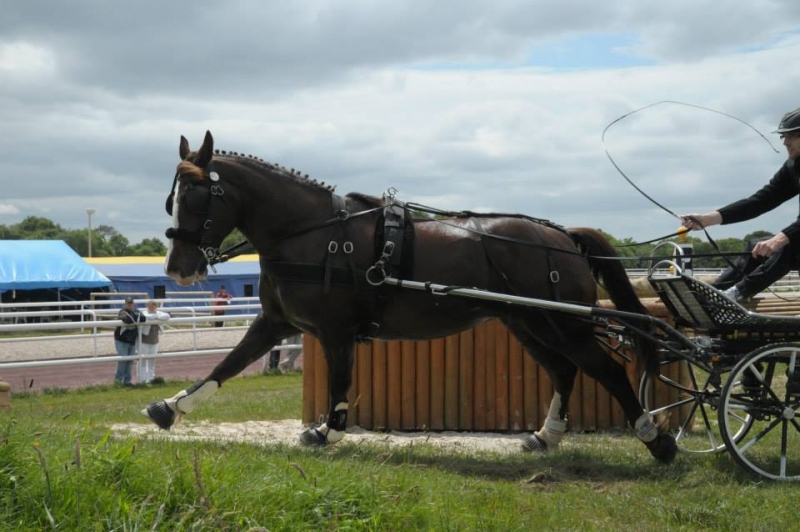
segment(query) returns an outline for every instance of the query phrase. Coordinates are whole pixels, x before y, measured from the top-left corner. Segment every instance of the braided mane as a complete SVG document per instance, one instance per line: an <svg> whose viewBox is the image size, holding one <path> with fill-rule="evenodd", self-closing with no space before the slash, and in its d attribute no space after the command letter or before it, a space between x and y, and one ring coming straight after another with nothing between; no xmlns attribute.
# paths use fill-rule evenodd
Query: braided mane
<svg viewBox="0 0 800 532"><path fill-rule="evenodd" d="M219 159L228 159L252 168L277 173L284 177L291 179L299 184L321 189L332 192L335 190L335 185L328 185L324 182L320 182L315 179L310 178L308 174L304 174L295 168L288 169L282 166L268 162L251 155L240 154L235 152L227 152L223 150L215 150L214 158Z"/></svg>

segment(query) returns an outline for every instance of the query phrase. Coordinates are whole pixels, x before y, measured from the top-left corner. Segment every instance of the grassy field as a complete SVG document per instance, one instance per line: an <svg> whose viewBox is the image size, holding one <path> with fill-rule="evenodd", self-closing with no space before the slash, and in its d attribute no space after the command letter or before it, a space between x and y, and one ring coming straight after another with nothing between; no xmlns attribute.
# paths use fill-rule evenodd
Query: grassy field
<svg viewBox="0 0 800 532"><path fill-rule="evenodd" d="M115 436L108 427L115 423L147 422L137 412L144 404L173 393L189 384L172 382L161 386L141 388L99 388L13 397L13 411L0 413L0 531L60 531L351 530L523 531L572 530L579 531L704 530L749 531L798 530L798 485L766 483L740 470L727 455L680 455L669 467L655 463L632 435L570 435L560 451L542 456L444 451L424 444L397 449L341 443L319 451L281 444L269 447L223 442L175 442ZM228 422L300 418L302 377L277 375L241 378L231 382L191 416L191 421Z"/></svg>

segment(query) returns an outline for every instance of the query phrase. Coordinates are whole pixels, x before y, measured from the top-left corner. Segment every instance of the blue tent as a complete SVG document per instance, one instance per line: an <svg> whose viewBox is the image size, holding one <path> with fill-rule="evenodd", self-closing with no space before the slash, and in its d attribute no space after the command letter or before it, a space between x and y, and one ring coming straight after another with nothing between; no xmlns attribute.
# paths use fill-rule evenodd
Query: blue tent
<svg viewBox="0 0 800 532"><path fill-rule="evenodd" d="M26 290L55 289L59 290L96 288L109 286L111 281L86 262L62 240L0 240L0 294L9 290Z"/></svg>
<svg viewBox="0 0 800 532"><path fill-rule="evenodd" d="M225 285L228 292L234 296L258 295L258 288L260 276L260 266L256 255L246 255L215 266L217 273L209 271L208 278L192 286L182 287L164 273L164 257L113 257L88 259L93 266L111 280L115 291L126 293L146 293L155 298L157 288L166 292L217 291L221 285Z"/></svg>

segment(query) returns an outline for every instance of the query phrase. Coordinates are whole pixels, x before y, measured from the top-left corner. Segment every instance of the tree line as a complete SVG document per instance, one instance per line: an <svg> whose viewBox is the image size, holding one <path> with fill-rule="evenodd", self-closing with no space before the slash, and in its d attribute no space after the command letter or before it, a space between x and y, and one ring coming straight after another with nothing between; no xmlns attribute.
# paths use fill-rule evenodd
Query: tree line
<svg viewBox="0 0 800 532"><path fill-rule="evenodd" d="M64 240L76 253L84 257L88 256L88 232L86 228L78 229L66 229L46 218L30 216L17 223L8 226L0 224L0 240ZM113 227L105 224L92 229L92 255L96 257L135 256L165 256L167 249L163 242L157 238L149 238L133 244ZM624 262L625 268L646 268L650 266L652 253L657 244L638 244L631 238L619 239L601 230L621 256L632 258ZM721 252L741 252L749 239L773 235L766 231L757 231L747 235L743 238L726 238L715 241ZM690 236L685 239L671 239L678 244L692 244L694 254L714 254L717 250L708 242L702 241L698 238ZM693 268L723 268L728 265L723 257L698 257L693 260ZM225 249L245 239L237 229L226 238L220 248ZM658 255L666 257L674 253L673 248L665 247L659 250Z"/></svg>
<svg viewBox="0 0 800 532"><path fill-rule="evenodd" d="M29 216L18 223L7 226L0 224L0 240L62 240L82 257L88 257L88 232L86 228L80 229L67 229L46 218L33 216ZM100 225L92 230L91 234L92 248L92 256L97 257L132 256L163 256L167 250L166 246L157 238L145 239L138 243L132 245L128 238L119 233L114 227L106 225Z"/></svg>

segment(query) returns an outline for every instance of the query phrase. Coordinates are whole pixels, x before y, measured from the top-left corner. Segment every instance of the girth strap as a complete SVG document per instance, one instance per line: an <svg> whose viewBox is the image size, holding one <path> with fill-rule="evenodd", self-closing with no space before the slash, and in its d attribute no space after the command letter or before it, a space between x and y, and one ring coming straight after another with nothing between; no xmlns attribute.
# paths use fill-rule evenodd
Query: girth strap
<svg viewBox="0 0 800 532"><path fill-rule="evenodd" d="M387 274L391 276L399 276L401 272L405 226L405 217L406 213L405 206L400 202L392 202L384 208L384 242L391 242L393 245L393 250L389 258L388 263L384 265Z"/></svg>
<svg viewBox="0 0 800 532"><path fill-rule="evenodd" d="M413 276L413 272L403 272L402 265L406 232L409 228L405 204L394 199L394 195L392 193L389 197L389 203L384 207L383 216L383 238L381 255L376 263L370 270L379 270L379 274L382 278L387 275L395 277ZM365 338L372 338L378 336L384 311L390 296L384 284L379 284L374 296L370 313L372 318L367 325L364 334ZM370 282L369 271L367 281Z"/></svg>

